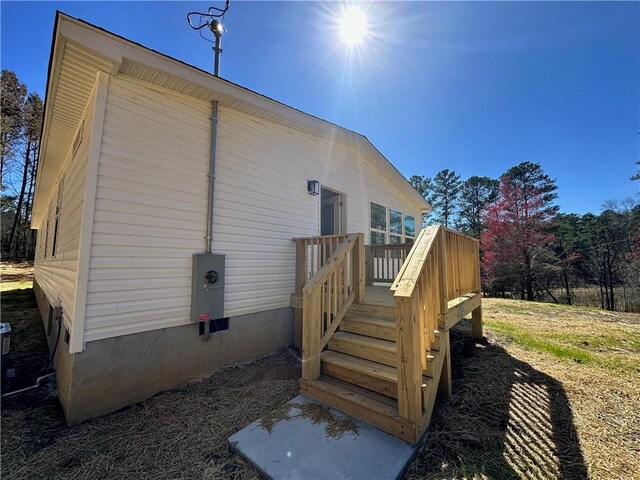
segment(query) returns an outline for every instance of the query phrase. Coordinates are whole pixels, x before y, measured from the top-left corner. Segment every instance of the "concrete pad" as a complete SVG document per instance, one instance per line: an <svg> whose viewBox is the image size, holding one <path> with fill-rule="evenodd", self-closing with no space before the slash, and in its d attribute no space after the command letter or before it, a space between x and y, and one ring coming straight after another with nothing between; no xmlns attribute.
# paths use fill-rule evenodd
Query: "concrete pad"
<svg viewBox="0 0 640 480"><path fill-rule="evenodd" d="M229 447L232 452L241 456L267 477L275 480L286 479L393 479L400 478L416 454L419 447L410 444L357 420L352 419L357 427L357 435L349 431L339 438L332 437L327 434L325 421L314 424L307 418L295 416L301 413L299 409L292 405L288 414L293 418L281 420L274 424L271 433L261 426L260 419L229 437ZM299 394L288 404L318 403ZM340 412L331 409L336 416L350 418Z"/></svg>

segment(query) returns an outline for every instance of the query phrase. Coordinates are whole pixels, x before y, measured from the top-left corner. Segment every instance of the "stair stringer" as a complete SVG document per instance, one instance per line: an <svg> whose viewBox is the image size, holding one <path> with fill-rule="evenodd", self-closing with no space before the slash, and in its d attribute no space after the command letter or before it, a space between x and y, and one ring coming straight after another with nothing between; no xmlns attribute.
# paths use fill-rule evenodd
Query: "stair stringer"
<svg viewBox="0 0 640 480"><path fill-rule="evenodd" d="M418 442L428 427L430 422L438 392L438 388L440 383L443 367L446 357L450 355L450 348L449 335L445 335L441 343L439 352L431 351L435 356L433 363L433 375L432 380L423 391L423 414L417 433L416 442Z"/></svg>

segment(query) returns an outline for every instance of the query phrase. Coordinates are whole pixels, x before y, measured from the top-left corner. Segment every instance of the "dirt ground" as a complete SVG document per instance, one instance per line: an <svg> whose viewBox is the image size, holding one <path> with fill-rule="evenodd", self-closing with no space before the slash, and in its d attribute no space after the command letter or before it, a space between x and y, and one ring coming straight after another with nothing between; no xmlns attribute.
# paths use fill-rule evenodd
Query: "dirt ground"
<svg viewBox="0 0 640 480"><path fill-rule="evenodd" d="M506 300L487 299L484 303L487 341L477 344L471 338L469 325L464 321L452 331L453 397L438 401L425 444L406 474L407 480L485 478L562 479L640 479L640 343L640 316ZM205 379L159 395L121 411L68 428L54 394L47 391L2 399L2 478L10 479L194 478L211 479L259 478L258 472L227 451L227 437L257 419L265 417L297 394L299 369L295 355L285 350L253 362L225 368ZM22 309L24 317L39 322L27 297L5 305L8 292L2 292L2 318Z"/></svg>

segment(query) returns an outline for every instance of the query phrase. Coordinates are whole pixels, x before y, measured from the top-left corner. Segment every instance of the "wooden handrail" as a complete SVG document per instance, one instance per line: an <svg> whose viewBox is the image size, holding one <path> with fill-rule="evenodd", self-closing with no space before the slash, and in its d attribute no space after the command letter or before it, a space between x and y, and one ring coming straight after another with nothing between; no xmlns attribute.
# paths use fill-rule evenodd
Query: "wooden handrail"
<svg viewBox="0 0 640 480"><path fill-rule="evenodd" d="M422 385L422 376L427 367L428 356L435 341L435 333L438 328L438 321L446 315L449 301L464 294L480 291L479 258L479 248L477 240L444 227L432 226L421 231L412 250L393 284L397 333L398 413L402 417L419 424L423 416Z"/></svg>
<svg viewBox="0 0 640 480"><path fill-rule="evenodd" d="M365 293L364 264L364 235L361 233L349 234L302 288L302 377L306 380L316 380L320 375L320 353L338 327L349 308L355 301L363 302Z"/></svg>
<svg viewBox="0 0 640 480"><path fill-rule="evenodd" d="M343 234L335 234L331 235L326 235L307 237L297 237L290 239L295 242L300 241L304 241L321 240L337 238L342 239L346 238L349 235Z"/></svg>

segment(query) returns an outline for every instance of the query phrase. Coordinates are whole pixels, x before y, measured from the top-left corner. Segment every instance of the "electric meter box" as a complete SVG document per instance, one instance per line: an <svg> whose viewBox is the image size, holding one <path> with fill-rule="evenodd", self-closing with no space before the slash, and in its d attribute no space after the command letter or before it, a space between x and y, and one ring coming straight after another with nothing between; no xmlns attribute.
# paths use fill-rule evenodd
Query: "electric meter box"
<svg viewBox="0 0 640 480"><path fill-rule="evenodd" d="M224 318L224 296L225 274L225 256L220 254L203 253L203 254L193 254L192 298L191 305L191 317L193 322L199 322Z"/></svg>

